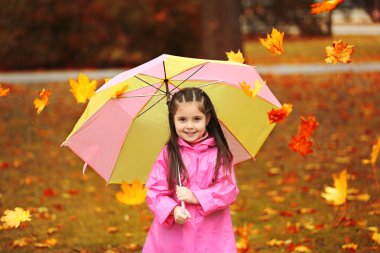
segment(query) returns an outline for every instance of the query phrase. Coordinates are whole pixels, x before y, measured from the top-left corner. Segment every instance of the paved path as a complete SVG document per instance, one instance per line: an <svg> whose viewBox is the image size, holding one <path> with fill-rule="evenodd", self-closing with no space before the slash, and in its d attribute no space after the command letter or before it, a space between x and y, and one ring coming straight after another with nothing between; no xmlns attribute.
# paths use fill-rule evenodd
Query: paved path
<svg viewBox="0 0 380 253"><path fill-rule="evenodd" d="M68 71L64 70L58 71L45 71L37 72L39 71L0 72L0 83L10 83L25 84L36 83L59 82L66 82L71 78L76 79L80 72L84 73L92 79L97 79L110 78L126 70L124 69L101 69L97 70L74 70ZM283 64L267 66L255 66L260 74L274 74L283 75L306 74L336 73L349 72L380 72L380 62L368 62L364 63L338 64L335 65L327 64L291 64L285 65Z"/></svg>

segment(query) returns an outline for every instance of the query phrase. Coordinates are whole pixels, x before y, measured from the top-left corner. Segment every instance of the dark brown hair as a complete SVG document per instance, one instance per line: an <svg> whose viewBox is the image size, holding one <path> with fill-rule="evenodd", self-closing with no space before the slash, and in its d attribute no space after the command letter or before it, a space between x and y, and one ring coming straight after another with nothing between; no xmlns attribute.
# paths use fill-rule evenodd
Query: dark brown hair
<svg viewBox="0 0 380 253"><path fill-rule="evenodd" d="M214 182L218 179L218 175L221 164L225 169L224 173L230 173L231 171L233 157L219 122L213 105L208 95L202 90L198 88L183 88L173 95L169 103L169 118L170 136L167 143L169 172L168 177L169 190L174 193L175 187L178 183L178 173L177 168L179 165L181 178L184 183L188 183L188 174L181 157L178 142L178 136L176 132L174 121L174 116L180 104L184 102L199 102L200 106L199 110L207 116L205 117L210 119L206 127L207 133L215 139L217 146L217 156L213 181Z"/></svg>

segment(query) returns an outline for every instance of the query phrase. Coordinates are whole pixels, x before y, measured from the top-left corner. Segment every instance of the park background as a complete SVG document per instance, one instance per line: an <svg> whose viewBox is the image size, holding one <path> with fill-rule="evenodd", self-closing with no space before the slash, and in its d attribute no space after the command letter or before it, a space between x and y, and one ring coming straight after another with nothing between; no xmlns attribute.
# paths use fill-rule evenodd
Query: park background
<svg viewBox="0 0 380 253"><path fill-rule="evenodd" d="M100 88L104 80L164 53L182 56L227 60L225 52L241 50L246 58L245 63L256 66L266 83L281 103L293 103L293 111L285 121L278 124L257 155L256 160L242 163L236 169L237 178L241 192L235 205L231 207L239 252L380 252L379 238L374 241L375 227L380 228L380 199L374 166L365 162L371 157L372 148L380 134L380 44L379 1L345 1L333 11L316 15L309 14L312 1L196 0L181 1L157 0L129 1L113 1L0 0L0 85L11 90L9 95L0 98L0 213L19 207L30 211L32 219L16 229L0 229L0 252L140 252L153 217L144 203L132 206L123 204L114 195L121 190L119 185L108 185L90 169L82 176L83 162L68 149L60 146L87 105L77 103L70 92L69 78L76 79L81 71L97 81ZM319 123L312 138L314 152L304 157L290 150L288 145L297 131L301 116L306 117L313 114ZM321 195L325 188L334 184L332 175L345 169L348 173L349 198L344 205L337 206L329 205ZM356 48L350 64L325 64L325 47L340 39ZM271 32L273 27L285 32L284 54L274 56L260 44L259 39ZM35 112L33 101L42 87L52 91L49 103L40 115Z"/></svg>

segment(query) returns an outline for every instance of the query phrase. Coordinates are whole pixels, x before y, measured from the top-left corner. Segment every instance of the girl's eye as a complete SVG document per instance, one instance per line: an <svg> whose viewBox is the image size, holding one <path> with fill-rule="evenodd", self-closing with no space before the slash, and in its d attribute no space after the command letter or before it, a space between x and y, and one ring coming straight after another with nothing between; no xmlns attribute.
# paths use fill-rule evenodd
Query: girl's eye
<svg viewBox="0 0 380 253"><path fill-rule="evenodd" d="M185 118L178 118L178 121L183 122L185 121Z"/></svg>
<svg viewBox="0 0 380 253"><path fill-rule="evenodd" d="M195 120L196 121L200 121L202 119L200 117L196 117Z"/></svg>

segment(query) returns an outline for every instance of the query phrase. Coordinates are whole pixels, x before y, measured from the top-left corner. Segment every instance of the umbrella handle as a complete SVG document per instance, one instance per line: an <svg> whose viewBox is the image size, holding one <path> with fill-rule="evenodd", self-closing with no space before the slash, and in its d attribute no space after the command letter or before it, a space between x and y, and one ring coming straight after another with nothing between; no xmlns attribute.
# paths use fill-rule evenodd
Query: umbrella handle
<svg viewBox="0 0 380 253"><path fill-rule="evenodd" d="M179 166L179 164L177 168L178 176L178 182L180 187L182 187L182 184L180 176ZM185 205L184 201L181 201L181 208L183 213L185 213Z"/></svg>

